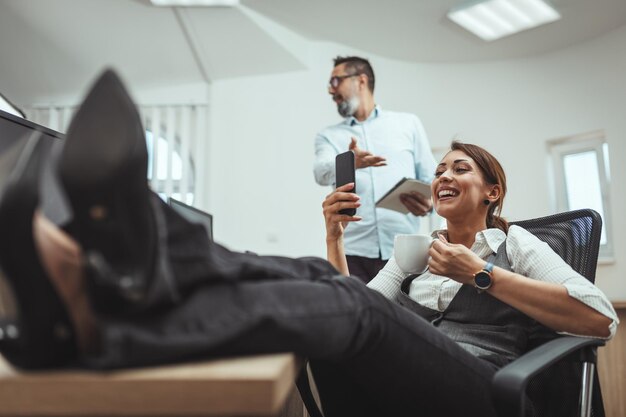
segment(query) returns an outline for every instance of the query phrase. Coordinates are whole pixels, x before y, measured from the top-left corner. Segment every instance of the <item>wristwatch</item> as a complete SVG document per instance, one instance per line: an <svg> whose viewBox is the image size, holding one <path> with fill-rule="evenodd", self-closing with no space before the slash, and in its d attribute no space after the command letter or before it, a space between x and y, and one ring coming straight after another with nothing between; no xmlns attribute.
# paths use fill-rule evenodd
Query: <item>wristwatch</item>
<svg viewBox="0 0 626 417"><path fill-rule="evenodd" d="M491 262L487 262L486 266L481 270L474 274L474 285L478 292L481 293L486 290L490 288L492 284L492 273L494 266Z"/></svg>

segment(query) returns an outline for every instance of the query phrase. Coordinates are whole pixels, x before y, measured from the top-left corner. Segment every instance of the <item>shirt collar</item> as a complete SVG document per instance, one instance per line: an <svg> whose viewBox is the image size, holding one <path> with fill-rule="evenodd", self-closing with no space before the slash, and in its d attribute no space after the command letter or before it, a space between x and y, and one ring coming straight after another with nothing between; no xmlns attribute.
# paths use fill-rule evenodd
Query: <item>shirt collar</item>
<svg viewBox="0 0 626 417"><path fill-rule="evenodd" d="M375 105L374 109L372 111L366 120L362 122L360 122L353 116L351 116L346 119L347 123L351 126L358 124L364 123L368 121L372 120L378 117L382 109L379 105Z"/></svg>
<svg viewBox="0 0 626 417"><path fill-rule="evenodd" d="M479 235L482 235L483 239L485 240L487 244L494 253L497 253L498 249L502 243L506 240L506 234L501 229L495 228L490 228L477 233L477 240Z"/></svg>
<svg viewBox="0 0 626 417"><path fill-rule="evenodd" d="M485 241L493 253L497 253L497 251L500 246L506 239L506 235L501 229L495 228L491 228L478 232L476 235L474 244ZM441 230L436 230L432 232L431 237L438 238L438 234L441 233L447 237L447 230L443 229Z"/></svg>

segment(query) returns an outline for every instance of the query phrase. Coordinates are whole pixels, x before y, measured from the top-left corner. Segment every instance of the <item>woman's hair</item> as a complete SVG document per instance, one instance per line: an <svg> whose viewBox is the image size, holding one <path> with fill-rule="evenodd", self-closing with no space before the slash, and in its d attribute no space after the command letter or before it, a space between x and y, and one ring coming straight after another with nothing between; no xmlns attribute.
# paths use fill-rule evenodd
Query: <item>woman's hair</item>
<svg viewBox="0 0 626 417"><path fill-rule="evenodd" d="M509 226L507 221L500 216L507 189L506 184L506 175L501 165L495 157L484 149L476 145L463 143L454 140L451 145L451 151L458 150L472 158L479 168L485 181L491 185L499 185L501 190L498 200L490 204L487 214L486 221L487 228L497 228L502 230L507 234Z"/></svg>

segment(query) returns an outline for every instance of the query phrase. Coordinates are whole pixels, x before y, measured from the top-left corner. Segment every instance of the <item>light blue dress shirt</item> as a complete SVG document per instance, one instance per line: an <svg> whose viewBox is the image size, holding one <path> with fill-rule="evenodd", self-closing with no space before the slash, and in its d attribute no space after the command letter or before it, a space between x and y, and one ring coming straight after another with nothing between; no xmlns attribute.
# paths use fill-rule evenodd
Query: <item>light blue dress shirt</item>
<svg viewBox="0 0 626 417"><path fill-rule="evenodd" d="M357 215L362 217L362 221L350 223L346 229L344 237L345 254L374 258L388 259L392 256L394 236L398 234L416 233L419 228L420 218L411 214L403 214L386 209L375 209L375 202L380 198L403 177L414 178L430 183L433 179L436 166L424 128L418 117L412 114L386 111L377 106L363 123L350 116L338 124L327 128L318 133L315 140L316 160L314 166L314 173L317 184L335 187L335 158L337 154L347 151L353 136L357 139L357 146L374 154L386 158L387 166L356 169L356 192L361 198L361 205L357 210Z"/></svg>

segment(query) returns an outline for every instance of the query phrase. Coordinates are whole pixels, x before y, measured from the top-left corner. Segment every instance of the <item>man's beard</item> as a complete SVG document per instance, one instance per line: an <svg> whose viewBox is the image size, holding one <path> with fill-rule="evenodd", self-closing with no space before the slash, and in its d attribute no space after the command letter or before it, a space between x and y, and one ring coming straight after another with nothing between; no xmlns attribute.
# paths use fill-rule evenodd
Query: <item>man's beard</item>
<svg viewBox="0 0 626 417"><path fill-rule="evenodd" d="M342 117L348 117L353 116L356 112L360 104L359 98L355 95L348 99L344 100L337 104L337 109L339 113Z"/></svg>

